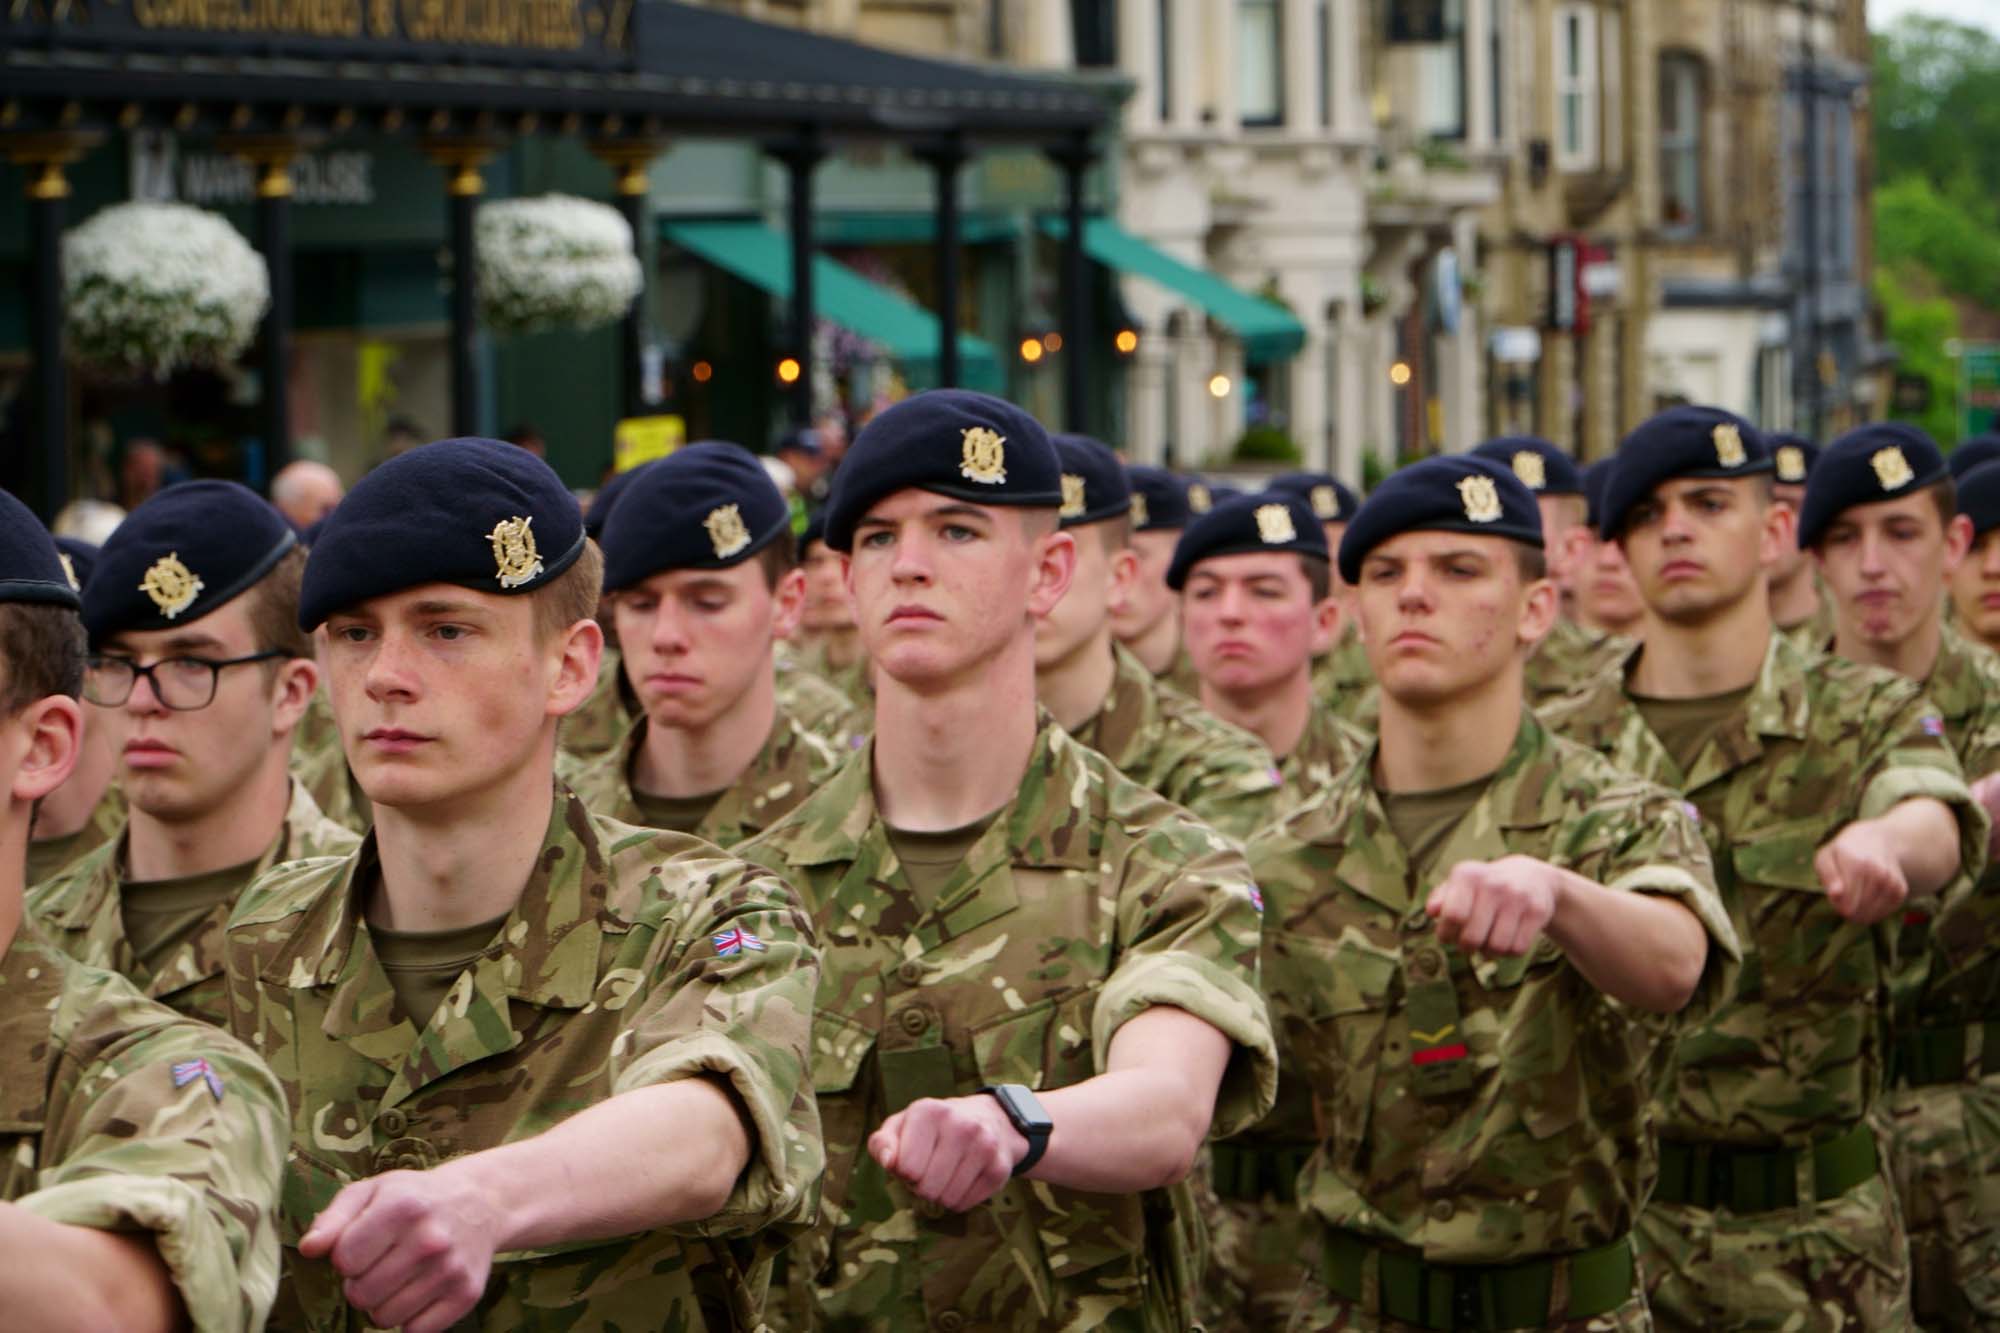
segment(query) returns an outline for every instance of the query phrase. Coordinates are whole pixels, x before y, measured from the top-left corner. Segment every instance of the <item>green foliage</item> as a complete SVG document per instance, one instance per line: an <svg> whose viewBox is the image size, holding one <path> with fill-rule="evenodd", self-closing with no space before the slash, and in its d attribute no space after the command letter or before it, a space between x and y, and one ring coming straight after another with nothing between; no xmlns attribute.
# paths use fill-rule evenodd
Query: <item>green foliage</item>
<svg viewBox="0 0 2000 1333"><path fill-rule="evenodd" d="M1252 425L1237 442L1232 452L1235 461L1244 462L1294 464L1301 462L1304 454L1284 429L1268 424Z"/></svg>
<svg viewBox="0 0 2000 1333"><path fill-rule="evenodd" d="M1906 262L1892 266L1885 263L1877 267L1874 280L1875 294L1884 311L1887 336L1900 350L1899 371L1924 377L1931 385L1931 406L1923 415L1903 418L1924 429L1947 448L1958 440L1959 431L1957 362L1946 353L1946 344L1959 336L1958 310L1948 298L1924 295L1931 282L1920 267Z"/></svg>
<svg viewBox="0 0 2000 1333"><path fill-rule="evenodd" d="M1876 249L1878 264L1887 268L1919 266L1930 274L1942 289L1971 299L1986 307L2000 309L2000 227L1981 218L1938 190L1926 177L1907 174L1878 189L1875 201Z"/></svg>

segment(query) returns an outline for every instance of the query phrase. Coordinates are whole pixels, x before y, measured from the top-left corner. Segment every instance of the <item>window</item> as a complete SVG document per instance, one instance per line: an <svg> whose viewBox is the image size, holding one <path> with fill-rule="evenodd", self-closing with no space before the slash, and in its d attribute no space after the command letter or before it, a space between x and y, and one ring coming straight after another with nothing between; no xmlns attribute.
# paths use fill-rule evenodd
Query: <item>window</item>
<svg viewBox="0 0 2000 1333"><path fill-rule="evenodd" d="M1077 66L1083 68L1107 68L1117 65L1117 25L1116 0L1070 0L1073 46Z"/></svg>
<svg viewBox="0 0 2000 1333"><path fill-rule="evenodd" d="M1555 164L1559 170L1584 171L1595 169L1599 159L1597 94L1598 90L1597 31L1594 7L1570 3L1556 9L1554 65L1556 100L1556 131Z"/></svg>
<svg viewBox="0 0 2000 1333"><path fill-rule="evenodd" d="M1175 0L1156 0L1157 117L1161 124L1170 124L1173 120L1173 29Z"/></svg>
<svg viewBox="0 0 2000 1333"><path fill-rule="evenodd" d="M1246 126L1275 126L1283 123L1282 38L1281 0L1237 0L1237 94L1240 122Z"/></svg>
<svg viewBox="0 0 2000 1333"><path fill-rule="evenodd" d="M1466 132L1465 69L1465 0L1443 0L1439 8L1439 40L1419 46L1418 130L1431 138L1462 139Z"/></svg>
<svg viewBox="0 0 2000 1333"><path fill-rule="evenodd" d="M1686 54L1668 53L1661 56L1659 86L1659 125L1662 225L1669 235L1688 236L1699 232L1704 224L1701 190L1704 102L1702 65L1698 58Z"/></svg>
<svg viewBox="0 0 2000 1333"><path fill-rule="evenodd" d="M1315 27L1314 31L1317 81L1317 109L1319 125L1325 129L1333 126L1333 88L1331 0L1317 0L1314 9Z"/></svg>
<svg viewBox="0 0 2000 1333"><path fill-rule="evenodd" d="M1488 0L1488 84L1490 96L1491 136L1495 142L1504 142L1506 132L1504 111L1505 97L1504 63L1503 59L1505 11L1504 0Z"/></svg>

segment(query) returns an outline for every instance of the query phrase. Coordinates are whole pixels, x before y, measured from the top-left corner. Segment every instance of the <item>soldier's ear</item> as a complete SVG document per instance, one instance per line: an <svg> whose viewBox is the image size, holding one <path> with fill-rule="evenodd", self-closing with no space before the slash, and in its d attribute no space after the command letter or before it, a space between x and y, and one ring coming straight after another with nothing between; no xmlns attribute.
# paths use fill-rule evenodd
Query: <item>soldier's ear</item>
<svg viewBox="0 0 2000 1333"><path fill-rule="evenodd" d="M6 755L11 761L11 797L17 803L28 807L55 791L69 777L79 755L83 722L78 701L66 695L50 695L26 704L4 729Z"/></svg>
<svg viewBox="0 0 2000 1333"><path fill-rule="evenodd" d="M603 631L594 619L584 619L574 623L558 637L560 657L555 678L550 687L547 708L548 716L559 717L569 714L582 705L595 687L600 669L604 643Z"/></svg>
<svg viewBox="0 0 2000 1333"><path fill-rule="evenodd" d="M805 577L802 569L793 568L780 577L772 592L774 610L773 629L775 637L789 639L797 633L802 616L805 599Z"/></svg>
<svg viewBox="0 0 2000 1333"><path fill-rule="evenodd" d="M1058 529L1038 538L1035 545L1035 559L1029 597L1029 612L1036 621L1044 618L1061 602L1075 576L1078 558L1074 532Z"/></svg>
<svg viewBox="0 0 2000 1333"><path fill-rule="evenodd" d="M1560 600L1557 588L1552 579L1545 577L1530 582L1523 588L1521 617L1517 637L1521 646L1530 649L1549 633L1559 612Z"/></svg>

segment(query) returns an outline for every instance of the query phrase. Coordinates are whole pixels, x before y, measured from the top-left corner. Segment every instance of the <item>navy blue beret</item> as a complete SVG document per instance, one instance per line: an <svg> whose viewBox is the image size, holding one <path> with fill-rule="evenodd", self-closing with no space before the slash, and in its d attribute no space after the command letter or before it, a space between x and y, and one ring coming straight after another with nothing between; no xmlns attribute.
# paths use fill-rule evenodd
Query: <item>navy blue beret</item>
<svg viewBox="0 0 2000 1333"><path fill-rule="evenodd" d="M1941 450L1924 431L1899 421L1868 424L1843 435L1826 446L1809 476L1798 522L1797 541L1801 550L1817 546L1829 525L1843 512L1855 506L1899 498L1951 477Z"/></svg>
<svg viewBox="0 0 2000 1333"><path fill-rule="evenodd" d="M584 531L592 540L600 540L612 509L636 476L659 459L650 461L614 474L596 491L584 513L583 520Z"/></svg>
<svg viewBox="0 0 2000 1333"><path fill-rule="evenodd" d="M1685 405L1668 409L1643 422L1622 441L1616 455L1618 464L1605 491L1598 524L1601 537L1616 538L1631 510L1665 481L1683 478L1738 478L1770 473L1773 464L1760 432L1740 417L1720 408Z"/></svg>
<svg viewBox="0 0 2000 1333"><path fill-rule="evenodd" d="M1534 495L1509 467L1469 455L1446 455L1424 459L1395 471L1371 493L1347 528L1339 546L1339 571L1349 584L1359 582L1361 564L1369 552L1391 538L1410 531L1450 531L1509 538L1541 549L1544 543L1540 514Z"/></svg>
<svg viewBox="0 0 2000 1333"><path fill-rule="evenodd" d="M78 610L81 599L63 567L56 543L38 517L21 501L9 492L0 491L0 602L45 603Z"/></svg>
<svg viewBox="0 0 2000 1333"><path fill-rule="evenodd" d="M980 505L1058 509L1062 501L1061 468L1055 447L1036 418L1005 400L966 389L939 389L918 393L880 412L858 433L835 474L826 517L826 544L839 552L851 550L856 525L876 502L905 489L917 489Z"/></svg>
<svg viewBox="0 0 2000 1333"><path fill-rule="evenodd" d="M1359 498L1353 490L1327 472L1300 471L1278 475L1268 483L1267 489L1304 497L1317 520L1322 523L1350 521L1359 508Z"/></svg>
<svg viewBox="0 0 2000 1333"><path fill-rule="evenodd" d="M2000 458L2000 433L1989 432L1976 435L1960 442L1950 453L1947 464L1955 477L1961 477L1974 468Z"/></svg>
<svg viewBox="0 0 2000 1333"><path fill-rule="evenodd" d="M158 630L195 621L228 603L262 579L298 541L294 531L278 511L249 488L230 481L195 480L163 488L134 509L105 541L83 597L83 620L93 646L121 632Z"/></svg>
<svg viewBox="0 0 2000 1333"><path fill-rule="evenodd" d="M1490 460L1510 469L1532 492L1549 495L1584 495L1581 470L1572 456L1546 439L1532 436L1506 436L1484 441L1469 452L1473 455Z"/></svg>
<svg viewBox="0 0 2000 1333"><path fill-rule="evenodd" d="M1958 512L1970 518L1975 538L2000 526L2000 458L1969 469L1957 478L1956 487Z"/></svg>
<svg viewBox="0 0 2000 1333"><path fill-rule="evenodd" d="M800 556L804 555L808 547L816 542L824 543L825 539L826 520L824 507L809 513L805 527L799 538L797 549Z"/></svg>
<svg viewBox="0 0 2000 1333"><path fill-rule="evenodd" d="M1803 436L1788 432L1763 431L1766 446L1773 459L1774 477L1778 483L1789 485L1805 485L1822 452L1820 446Z"/></svg>
<svg viewBox="0 0 2000 1333"><path fill-rule="evenodd" d="M729 568L751 558L790 528L790 508L756 456L738 445L716 442L689 445L645 467L625 491L606 524L601 539L605 562L605 591L626 589L657 573L668 570Z"/></svg>
<svg viewBox="0 0 2000 1333"><path fill-rule="evenodd" d="M59 536L54 539L65 566L65 572L79 592L89 583L100 554L100 547L81 538L66 536Z"/></svg>
<svg viewBox="0 0 2000 1333"><path fill-rule="evenodd" d="M1069 528L1130 516L1132 490L1123 464L1108 445L1089 436L1074 434L1056 434L1052 436L1062 468L1062 500L1059 510L1061 527Z"/></svg>
<svg viewBox="0 0 2000 1333"><path fill-rule="evenodd" d="M1126 469L1132 496L1131 508L1134 530L1140 532L1184 529L1190 518L1186 479L1164 468L1150 465L1132 465Z"/></svg>
<svg viewBox="0 0 2000 1333"><path fill-rule="evenodd" d="M1329 558L1324 529L1306 497L1274 488L1259 494L1230 497L1217 503L1209 512L1194 519L1181 534L1165 577L1168 588L1180 592L1197 562L1214 557L1253 552L1287 551L1324 560Z"/></svg>
<svg viewBox="0 0 2000 1333"><path fill-rule="evenodd" d="M1230 482L1212 481L1205 484L1204 489L1210 507L1227 499L1245 494L1245 489ZM1205 508L1199 512L1206 512Z"/></svg>
<svg viewBox="0 0 2000 1333"><path fill-rule="evenodd" d="M587 540L578 504L549 465L525 449L490 439L460 438L423 445L391 459L363 477L336 508L310 553L301 597L300 627L311 631L340 609L425 584L444 583L499 595L527 594L559 577L582 554Z"/></svg>
<svg viewBox="0 0 2000 1333"><path fill-rule="evenodd" d="M1587 504L1586 523L1595 534L1599 530L1605 491L1609 484L1616 459L1604 458L1588 464L1582 469L1583 489Z"/></svg>

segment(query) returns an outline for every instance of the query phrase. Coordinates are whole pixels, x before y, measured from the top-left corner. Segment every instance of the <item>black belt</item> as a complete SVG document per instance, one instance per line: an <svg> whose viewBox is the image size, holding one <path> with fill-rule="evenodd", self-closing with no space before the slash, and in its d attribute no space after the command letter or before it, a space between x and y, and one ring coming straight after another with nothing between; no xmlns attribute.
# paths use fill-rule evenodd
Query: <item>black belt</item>
<svg viewBox="0 0 2000 1333"><path fill-rule="evenodd" d="M1320 1276L1333 1294L1369 1309L1371 1313L1434 1330L1477 1330L1481 1333L1549 1327L1551 1323L1592 1318L1620 1308L1636 1294L1636 1267L1629 1237L1591 1250L1503 1265L1434 1265L1405 1250L1384 1245L1356 1233L1337 1230L1325 1234L1320 1257ZM1566 1307L1552 1314L1550 1308L1558 1268L1567 1269L1569 1297ZM1365 1302L1367 1260L1378 1258L1378 1299L1371 1308Z"/></svg>
<svg viewBox="0 0 2000 1333"><path fill-rule="evenodd" d="M1240 1144L1224 1141L1210 1146L1210 1170L1212 1185L1218 1198L1233 1201L1256 1202L1268 1196L1281 1203L1295 1203L1297 1177L1314 1150L1311 1144Z"/></svg>
<svg viewBox="0 0 2000 1333"><path fill-rule="evenodd" d="M1801 1153L1811 1153L1815 1196L1818 1201L1834 1200L1879 1174L1879 1159L1873 1131L1865 1122L1832 1139L1806 1148L1743 1148L1722 1144L1664 1141L1660 1142L1660 1174L1653 1201L1707 1208L1726 1207L1740 1214L1760 1213L1793 1206L1798 1202L1797 1178Z"/></svg>
<svg viewBox="0 0 2000 1333"><path fill-rule="evenodd" d="M1967 1082L1966 1054L1973 1032L1981 1034L1979 1073L1986 1076L2000 1071L2000 1022L1988 1021L1980 1023L1908 1030L1895 1034L1891 1055L1891 1083L1915 1087Z"/></svg>

